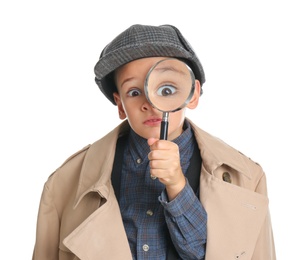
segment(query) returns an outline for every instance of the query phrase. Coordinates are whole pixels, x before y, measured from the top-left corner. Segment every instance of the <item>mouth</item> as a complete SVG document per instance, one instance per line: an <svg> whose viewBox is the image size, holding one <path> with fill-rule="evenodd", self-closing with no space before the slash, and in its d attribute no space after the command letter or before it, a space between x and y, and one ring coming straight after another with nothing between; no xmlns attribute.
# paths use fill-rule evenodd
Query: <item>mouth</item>
<svg viewBox="0 0 308 260"><path fill-rule="evenodd" d="M146 120L142 123L145 125L150 126L157 126L161 124L161 120L163 119L160 118L151 118Z"/></svg>

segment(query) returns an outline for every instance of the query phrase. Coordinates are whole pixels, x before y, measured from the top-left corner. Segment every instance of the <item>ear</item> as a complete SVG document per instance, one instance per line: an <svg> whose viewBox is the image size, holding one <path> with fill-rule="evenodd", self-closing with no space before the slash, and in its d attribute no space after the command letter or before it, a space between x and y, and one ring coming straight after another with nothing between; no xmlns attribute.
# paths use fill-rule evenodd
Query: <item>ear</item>
<svg viewBox="0 0 308 260"><path fill-rule="evenodd" d="M119 93L115 92L114 91L113 96L115 101L118 108L119 117L122 121L123 120L126 118L126 114L124 110L123 106Z"/></svg>
<svg viewBox="0 0 308 260"><path fill-rule="evenodd" d="M199 80L195 80L195 90L193 95L190 101L187 105L187 108L191 109L195 109L197 107L201 93L201 86Z"/></svg>

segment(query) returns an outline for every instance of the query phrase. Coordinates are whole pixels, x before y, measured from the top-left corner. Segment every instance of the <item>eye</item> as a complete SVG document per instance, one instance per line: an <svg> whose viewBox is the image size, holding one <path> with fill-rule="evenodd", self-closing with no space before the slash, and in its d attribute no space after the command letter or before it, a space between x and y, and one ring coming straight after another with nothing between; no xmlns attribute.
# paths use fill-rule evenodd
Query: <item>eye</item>
<svg viewBox="0 0 308 260"><path fill-rule="evenodd" d="M157 94L160 96L167 96L175 94L177 90L176 87L175 87L171 85L164 85L160 87L157 90Z"/></svg>
<svg viewBox="0 0 308 260"><path fill-rule="evenodd" d="M135 97L140 95L141 93L141 91L137 89L133 89L129 91L128 91L127 95L131 97Z"/></svg>

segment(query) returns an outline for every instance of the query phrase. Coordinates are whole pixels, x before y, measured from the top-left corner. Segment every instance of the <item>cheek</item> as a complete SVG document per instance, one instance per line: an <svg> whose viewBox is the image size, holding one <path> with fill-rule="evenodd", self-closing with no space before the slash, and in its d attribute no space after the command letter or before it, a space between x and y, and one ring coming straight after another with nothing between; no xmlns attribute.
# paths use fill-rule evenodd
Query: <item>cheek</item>
<svg viewBox="0 0 308 260"><path fill-rule="evenodd" d="M137 102L135 102L131 100L127 101L122 99L122 106L124 111L127 116L128 117L132 117L136 111L137 107Z"/></svg>
<svg viewBox="0 0 308 260"><path fill-rule="evenodd" d="M170 126L174 126L175 128L180 126L184 122L185 116L185 108L181 110L176 112L172 113L169 114L169 124Z"/></svg>

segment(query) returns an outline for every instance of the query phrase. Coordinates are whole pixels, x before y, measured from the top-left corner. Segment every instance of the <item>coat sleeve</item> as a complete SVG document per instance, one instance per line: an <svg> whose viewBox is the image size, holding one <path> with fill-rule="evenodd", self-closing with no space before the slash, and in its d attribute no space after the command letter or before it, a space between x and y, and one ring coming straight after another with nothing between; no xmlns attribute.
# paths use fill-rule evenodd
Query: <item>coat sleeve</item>
<svg viewBox="0 0 308 260"><path fill-rule="evenodd" d="M274 242L272 229L270 213L268 209L268 213L266 217L260 232L252 259L253 260L267 259L268 260L276 260L276 256ZM256 192L267 195L267 187L265 174L264 174L259 183L256 189Z"/></svg>
<svg viewBox="0 0 308 260"><path fill-rule="evenodd" d="M55 206L53 202L53 198L49 189L47 185L48 181L44 186L39 207L38 217L37 222L36 236L36 240L34 249L33 254L33 260L57 260L59 257L59 229L60 223L58 213Z"/></svg>

